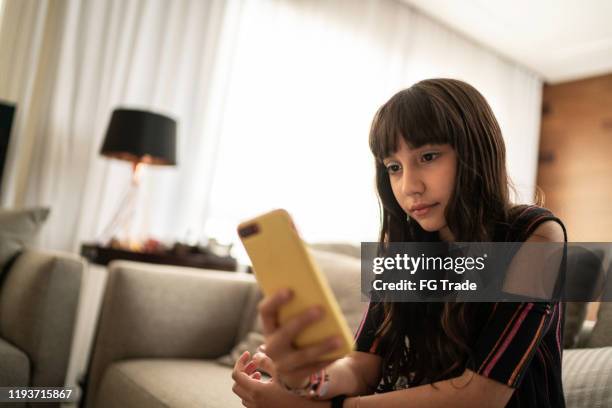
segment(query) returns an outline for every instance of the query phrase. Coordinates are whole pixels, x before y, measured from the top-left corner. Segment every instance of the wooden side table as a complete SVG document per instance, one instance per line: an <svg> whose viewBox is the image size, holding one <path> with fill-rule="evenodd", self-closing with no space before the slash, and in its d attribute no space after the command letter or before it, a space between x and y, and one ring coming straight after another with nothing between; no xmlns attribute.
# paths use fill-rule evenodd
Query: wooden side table
<svg viewBox="0 0 612 408"><path fill-rule="evenodd" d="M157 264L181 266L228 271L237 271L238 265L237 260L229 256L224 257L211 253L191 253L180 255L169 253L156 253L136 252L127 250L103 247L93 243L86 243L81 245L81 255L86 258L89 262L100 265L105 265L114 260L126 260Z"/></svg>

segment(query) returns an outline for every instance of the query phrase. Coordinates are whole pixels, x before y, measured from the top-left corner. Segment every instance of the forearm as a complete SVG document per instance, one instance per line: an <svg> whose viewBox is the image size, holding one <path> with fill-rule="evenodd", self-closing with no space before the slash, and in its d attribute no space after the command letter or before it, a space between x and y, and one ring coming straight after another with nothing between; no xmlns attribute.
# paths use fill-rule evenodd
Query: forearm
<svg viewBox="0 0 612 408"><path fill-rule="evenodd" d="M309 399L302 397L296 397L295 404L291 404L292 408L331 408L331 401L327 400L317 400Z"/></svg>
<svg viewBox="0 0 612 408"><path fill-rule="evenodd" d="M470 408L480 405L474 402L466 404L462 402L463 398L452 398L449 393L434 390L430 385L427 385L418 387L378 394L348 397L344 402L343 408L376 408L380 407L391 408L409 408L413 407L424 408L442 407L463 408Z"/></svg>
<svg viewBox="0 0 612 408"><path fill-rule="evenodd" d="M347 398L343 404L343 408L377 408L383 406L387 408L430 408L439 407L470 408L475 406L498 407L505 407L514 390L500 383L496 383L492 380L479 376L467 370L464 374L453 379L436 382L434 387L430 384L418 386L411 388L378 394Z"/></svg>

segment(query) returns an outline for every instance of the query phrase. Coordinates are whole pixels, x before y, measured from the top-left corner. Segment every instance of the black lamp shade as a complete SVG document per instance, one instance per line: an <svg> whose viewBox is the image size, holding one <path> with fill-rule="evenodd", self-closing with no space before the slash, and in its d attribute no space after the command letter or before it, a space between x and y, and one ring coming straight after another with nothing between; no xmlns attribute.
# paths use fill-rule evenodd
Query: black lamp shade
<svg viewBox="0 0 612 408"><path fill-rule="evenodd" d="M166 116L148 111L129 109L115 109L112 115L100 153L105 156L129 161L135 163L142 163L162 165L176 165L176 121Z"/></svg>

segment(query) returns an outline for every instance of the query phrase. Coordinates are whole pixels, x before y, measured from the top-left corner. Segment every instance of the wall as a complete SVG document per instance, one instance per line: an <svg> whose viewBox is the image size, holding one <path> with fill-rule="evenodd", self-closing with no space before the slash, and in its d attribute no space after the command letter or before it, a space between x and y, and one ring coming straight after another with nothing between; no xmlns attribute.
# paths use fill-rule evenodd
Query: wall
<svg viewBox="0 0 612 408"><path fill-rule="evenodd" d="M582 80L544 86L542 99L543 104L537 185L542 189L545 196L544 204L563 220L568 230L568 239L572 241L595 242L612 242L612 74ZM595 306L591 306L589 318L593 319Z"/></svg>

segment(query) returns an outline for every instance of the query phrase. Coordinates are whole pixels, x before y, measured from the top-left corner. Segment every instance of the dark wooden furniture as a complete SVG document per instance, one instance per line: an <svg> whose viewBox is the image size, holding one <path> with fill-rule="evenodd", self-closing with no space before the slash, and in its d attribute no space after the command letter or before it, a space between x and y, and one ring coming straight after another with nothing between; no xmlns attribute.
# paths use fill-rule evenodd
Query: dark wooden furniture
<svg viewBox="0 0 612 408"><path fill-rule="evenodd" d="M81 255L93 263L100 265L105 265L114 260L125 260L159 264L191 267L229 271L237 271L237 261L230 256L222 257L212 253L199 253L195 254L191 253L178 255L173 253L157 253L137 252L126 250L107 247L102 247L94 243L86 243L81 246Z"/></svg>

